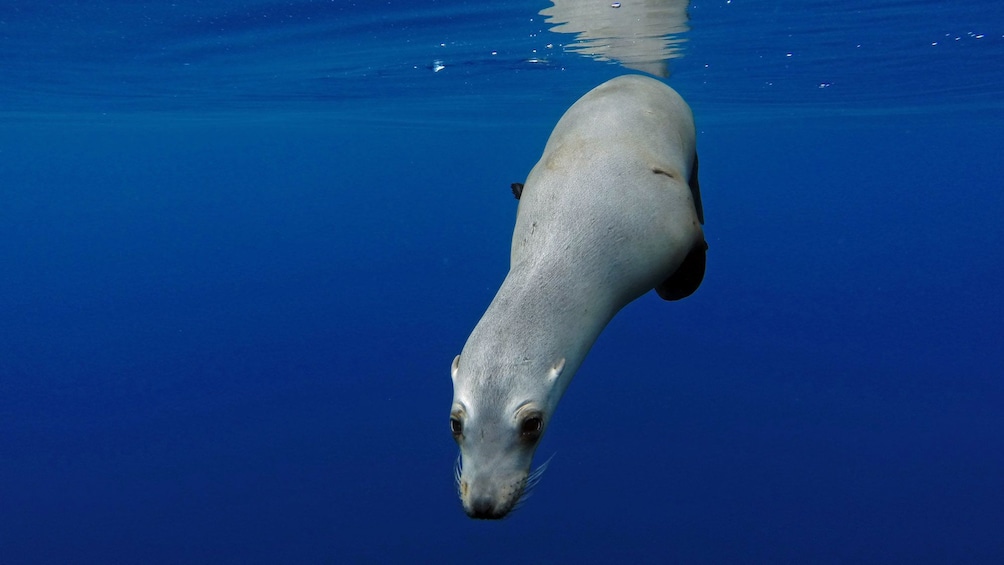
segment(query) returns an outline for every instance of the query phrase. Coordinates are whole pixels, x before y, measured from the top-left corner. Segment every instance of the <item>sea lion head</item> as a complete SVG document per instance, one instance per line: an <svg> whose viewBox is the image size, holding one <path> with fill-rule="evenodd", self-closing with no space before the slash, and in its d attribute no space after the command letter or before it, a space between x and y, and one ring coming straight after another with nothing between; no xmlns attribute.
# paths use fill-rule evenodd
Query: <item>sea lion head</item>
<svg viewBox="0 0 1004 565"><path fill-rule="evenodd" d="M460 449L455 475L460 498L466 513L474 519L501 519L515 508L541 476L547 463L530 473L532 459L563 389L559 379L565 364L564 358L559 360L548 368L529 361L519 364L504 371L496 367L492 369L474 359L469 363L458 355L454 360L451 371L454 385L454 396L450 419L451 432Z"/></svg>

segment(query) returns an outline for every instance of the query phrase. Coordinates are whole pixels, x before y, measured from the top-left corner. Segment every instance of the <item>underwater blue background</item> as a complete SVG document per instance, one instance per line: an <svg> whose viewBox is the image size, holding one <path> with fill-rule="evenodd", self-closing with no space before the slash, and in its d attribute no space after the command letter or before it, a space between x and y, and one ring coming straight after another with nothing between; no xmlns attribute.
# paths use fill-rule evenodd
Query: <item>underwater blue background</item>
<svg viewBox="0 0 1004 565"><path fill-rule="evenodd" d="M672 60L669 82L695 109L709 253L706 280L694 296L669 304L648 293L621 312L602 334L563 400L536 458L555 457L526 506L502 522L472 522L462 511L453 485L449 366L506 273L515 206L508 184L525 179L559 115L581 94L626 69L566 52L539 14L550 2L6 2L0 8L0 563L943 563L1004 563L1004 240L1004 9L994 1L805 2L694 1L682 58Z"/></svg>

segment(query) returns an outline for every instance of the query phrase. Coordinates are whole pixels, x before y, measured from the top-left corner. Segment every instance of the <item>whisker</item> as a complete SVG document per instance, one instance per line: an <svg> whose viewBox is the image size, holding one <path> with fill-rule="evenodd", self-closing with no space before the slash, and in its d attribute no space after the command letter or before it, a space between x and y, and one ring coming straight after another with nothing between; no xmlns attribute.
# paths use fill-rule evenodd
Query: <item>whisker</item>
<svg viewBox="0 0 1004 565"><path fill-rule="evenodd" d="M552 455L543 463L537 467L534 471L530 473L525 482L524 489L526 492L536 486L540 481L549 464L555 455Z"/></svg>
<svg viewBox="0 0 1004 565"><path fill-rule="evenodd" d="M514 505L512 510L519 509L532 494L532 491L540 481L554 455L552 454L547 460L530 473L524 481L523 488L519 498Z"/></svg>
<svg viewBox="0 0 1004 565"><path fill-rule="evenodd" d="M454 464L454 473L455 485L457 489L458 495L460 494L461 481L462 471L462 455L463 454L459 453Z"/></svg>

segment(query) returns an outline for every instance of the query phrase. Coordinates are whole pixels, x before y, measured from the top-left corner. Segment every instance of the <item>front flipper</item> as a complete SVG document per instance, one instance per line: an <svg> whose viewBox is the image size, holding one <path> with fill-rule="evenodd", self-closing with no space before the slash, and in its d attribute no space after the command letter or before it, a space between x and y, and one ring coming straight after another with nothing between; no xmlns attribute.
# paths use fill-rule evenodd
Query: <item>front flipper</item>
<svg viewBox="0 0 1004 565"><path fill-rule="evenodd" d="M695 151L689 181L689 185L694 203L696 212L700 223L703 225L704 223L703 207L701 199L698 175L698 158Z"/></svg>
<svg viewBox="0 0 1004 565"><path fill-rule="evenodd" d="M678 300L687 297L697 290L703 280L706 263L706 252L709 245L703 240L691 250L676 271L668 278L656 287L657 294L666 301Z"/></svg>
<svg viewBox="0 0 1004 565"><path fill-rule="evenodd" d="M677 300L687 297L697 290L703 280L706 264L706 252L708 248L706 241L702 240L688 254L676 271L668 278L655 288L661 298L670 301ZM690 174L689 185L697 217L700 223L704 225L703 207L700 194L698 175L698 158L695 152Z"/></svg>

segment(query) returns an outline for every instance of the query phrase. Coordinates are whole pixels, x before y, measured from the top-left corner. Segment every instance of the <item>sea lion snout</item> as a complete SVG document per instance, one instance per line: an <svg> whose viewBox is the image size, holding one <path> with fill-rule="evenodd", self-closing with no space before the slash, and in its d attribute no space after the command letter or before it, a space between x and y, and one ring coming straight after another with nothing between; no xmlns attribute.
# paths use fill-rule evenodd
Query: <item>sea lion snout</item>
<svg viewBox="0 0 1004 565"><path fill-rule="evenodd" d="M503 477L495 476L482 476L470 482L462 478L460 486L461 499L465 511L470 518L483 519L501 519L510 513L516 506L523 495L527 473L520 473L516 476Z"/></svg>
<svg viewBox="0 0 1004 565"><path fill-rule="evenodd" d="M487 498L481 498L471 503L470 507L465 509L471 518L482 519L497 519L501 517L501 514L497 513L493 501Z"/></svg>
<svg viewBox="0 0 1004 565"><path fill-rule="evenodd" d="M469 517L477 519L501 519L507 515L509 511L500 511L496 501L488 497L482 497L464 505L465 511Z"/></svg>

